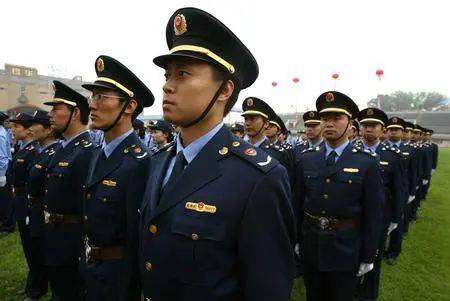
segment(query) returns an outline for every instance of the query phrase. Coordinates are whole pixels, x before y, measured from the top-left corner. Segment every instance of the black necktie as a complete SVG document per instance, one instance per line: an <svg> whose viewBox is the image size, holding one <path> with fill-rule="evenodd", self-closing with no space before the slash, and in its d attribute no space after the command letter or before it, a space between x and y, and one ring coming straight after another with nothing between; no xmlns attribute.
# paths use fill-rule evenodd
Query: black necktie
<svg viewBox="0 0 450 301"><path fill-rule="evenodd" d="M329 166L330 166L334 165L336 160L337 154L334 150L328 155L326 162L326 165Z"/></svg>
<svg viewBox="0 0 450 301"><path fill-rule="evenodd" d="M183 151L179 151L176 156L175 163L172 170L171 174L167 182L163 188L161 192L161 199L164 193L169 190L170 187L173 186L176 181L176 180L181 174L182 173L187 162L184 156Z"/></svg>

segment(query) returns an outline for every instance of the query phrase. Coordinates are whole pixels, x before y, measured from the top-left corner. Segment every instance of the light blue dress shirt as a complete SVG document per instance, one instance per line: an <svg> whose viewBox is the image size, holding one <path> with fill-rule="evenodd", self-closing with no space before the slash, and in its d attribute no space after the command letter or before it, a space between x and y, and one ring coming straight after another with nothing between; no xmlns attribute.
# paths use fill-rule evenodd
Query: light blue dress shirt
<svg viewBox="0 0 450 301"><path fill-rule="evenodd" d="M334 150L335 151L337 155L335 159L335 162L339 159L345 149L350 142L348 140L336 148L332 148L332 147L327 144L329 143L325 143L326 152L325 153L325 160L327 159L329 154Z"/></svg>
<svg viewBox="0 0 450 301"><path fill-rule="evenodd" d="M9 134L2 125L1 127L0 125L0 176L5 176L8 168L8 164L10 160L12 160L11 148Z"/></svg>
<svg viewBox="0 0 450 301"><path fill-rule="evenodd" d="M266 141L267 138L265 137L264 136L261 140L254 143L253 146L258 147L265 141Z"/></svg>
<svg viewBox="0 0 450 301"><path fill-rule="evenodd" d="M177 141L176 146L176 153L182 152L188 164L190 164L207 143L216 135L223 126L223 121L207 133L194 141L185 148L182 145L180 136L178 134L176 141ZM163 181L163 187L167 183L170 177L173 168L175 164L176 156L174 156L170 162Z"/></svg>
<svg viewBox="0 0 450 301"><path fill-rule="evenodd" d="M105 142L107 141L103 141L103 145L102 147L105 154L107 158L109 157L121 142L126 139L129 135L133 133L134 129L130 129L130 130L108 143Z"/></svg>
<svg viewBox="0 0 450 301"><path fill-rule="evenodd" d="M88 130L84 130L86 131L83 131L78 134L66 139L62 140L61 144L62 146L62 148L64 148L72 141L81 135L87 132L88 132Z"/></svg>
<svg viewBox="0 0 450 301"><path fill-rule="evenodd" d="M373 153L376 153L376 149L377 149L380 143L379 140L375 145L371 146L367 146L363 141L363 145L365 150L369 150Z"/></svg>

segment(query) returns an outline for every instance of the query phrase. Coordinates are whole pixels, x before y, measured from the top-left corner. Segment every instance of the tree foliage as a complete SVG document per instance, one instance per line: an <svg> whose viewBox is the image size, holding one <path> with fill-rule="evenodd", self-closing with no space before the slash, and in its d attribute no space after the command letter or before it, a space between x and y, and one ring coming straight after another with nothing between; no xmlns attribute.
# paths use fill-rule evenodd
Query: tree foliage
<svg viewBox="0 0 450 301"><path fill-rule="evenodd" d="M390 94L383 94L379 95L380 105L383 111L430 111L438 111L447 110L448 106L444 101L448 98L444 95L436 92L420 92L416 93L400 91L397 91ZM378 102L376 98L370 100L367 104L370 107L377 107Z"/></svg>

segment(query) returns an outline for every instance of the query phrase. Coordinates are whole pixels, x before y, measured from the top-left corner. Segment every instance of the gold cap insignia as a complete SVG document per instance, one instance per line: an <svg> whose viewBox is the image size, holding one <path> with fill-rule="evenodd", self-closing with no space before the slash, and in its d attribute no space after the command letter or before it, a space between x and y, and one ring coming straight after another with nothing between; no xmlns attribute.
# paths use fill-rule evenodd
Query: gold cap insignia
<svg viewBox="0 0 450 301"><path fill-rule="evenodd" d="M244 153L249 156L256 156L257 154L256 150L253 148L249 148L245 150Z"/></svg>
<svg viewBox="0 0 450 301"><path fill-rule="evenodd" d="M392 122L397 123L398 121L398 120L395 116L393 119L392 117Z"/></svg>
<svg viewBox="0 0 450 301"><path fill-rule="evenodd" d="M187 30L187 24L185 16L182 14L178 14L174 19L174 31L176 36L184 34Z"/></svg>
<svg viewBox="0 0 450 301"><path fill-rule="evenodd" d="M328 102L332 102L334 101L334 97L333 93L329 92L331 93L327 93L326 96L326 101Z"/></svg>
<svg viewBox="0 0 450 301"><path fill-rule="evenodd" d="M314 117L314 112L309 112L309 117L312 118Z"/></svg>
<svg viewBox="0 0 450 301"><path fill-rule="evenodd" d="M104 62L102 58L99 58L96 63L96 67L98 72L103 72L104 70Z"/></svg>
<svg viewBox="0 0 450 301"><path fill-rule="evenodd" d="M372 116L374 113L372 109L368 109L367 112L367 116Z"/></svg>
<svg viewBox="0 0 450 301"><path fill-rule="evenodd" d="M134 149L134 151L136 154L140 154L142 150L140 149L142 148L138 147Z"/></svg>
<svg viewBox="0 0 450 301"><path fill-rule="evenodd" d="M240 142L236 141L235 140L232 144L233 147L238 147L240 144Z"/></svg>
<svg viewBox="0 0 450 301"><path fill-rule="evenodd" d="M253 107L253 100L254 99L251 98L247 99L247 106L251 107L252 105Z"/></svg>

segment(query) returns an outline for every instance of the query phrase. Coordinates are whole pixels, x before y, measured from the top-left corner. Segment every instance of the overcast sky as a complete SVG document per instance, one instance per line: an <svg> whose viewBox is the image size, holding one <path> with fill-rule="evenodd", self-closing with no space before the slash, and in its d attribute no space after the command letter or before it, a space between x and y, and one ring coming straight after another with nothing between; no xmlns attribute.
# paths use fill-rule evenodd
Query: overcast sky
<svg viewBox="0 0 450 301"><path fill-rule="evenodd" d="M335 89L348 94L363 108L368 100L380 93L389 93L397 90L414 91L437 91L450 97L450 79L449 6L445 0L409 1L397 0L357 1L343 0L325 1L321 0L307 1L181 1L94 1L28 1L10 0L2 2L2 31L0 49L0 69L6 63L37 67L40 74L58 74L69 78L79 74L86 80L95 81L94 61L99 54L110 55L125 64L148 85L156 96L154 107L146 110L146 114L161 114L163 70L153 64L152 59L156 56L167 52L165 37L165 27L169 17L178 7L193 6L206 10L224 22L250 49L259 63L260 75L255 84L241 93L239 107L245 96L257 96L265 100L279 112L290 112L314 107L315 100L320 93L334 88L332 73L340 73ZM385 73L380 83L375 73L380 67ZM291 80L295 77L301 78L297 85ZM278 82L278 87L272 88L272 81Z"/></svg>

